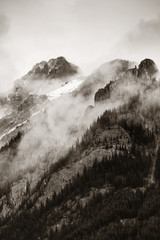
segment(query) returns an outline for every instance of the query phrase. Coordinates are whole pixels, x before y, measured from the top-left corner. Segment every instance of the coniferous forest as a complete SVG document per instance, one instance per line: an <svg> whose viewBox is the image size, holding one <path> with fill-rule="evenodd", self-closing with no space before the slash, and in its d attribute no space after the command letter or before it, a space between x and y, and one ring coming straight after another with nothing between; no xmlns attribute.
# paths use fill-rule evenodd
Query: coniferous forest
<svg viewBox="0 0 160 240"><path fill-rule="evenodd" d="M152 130L146 129L143 123L128 119L120 114L121 109L117 110L107 111L92 124L83 137L76 145L69 150L67 155L63 157L56 163L52 164L34 189L30 190L29 182L27 189L27 196L22 203L17 213L13 213L10 217L1 220L0 239L8 240L9 239L25 239L53 239L57 240L88 239L113 239L120 240L137 239L141 240L148 239L160 239L160 190L159 186L160 180L160 173L159 160L160 150L157 151L155 176L156 184L152 184L150 180L150 171L152 167L152 160L155 153L156 145L156 133ZM46 199L39 207L35 204L38 198L43 194L43 190L42 186L44 182L48 182L52 174L61 170L71 161L77 161L80 157L82 153L93 146L100 147L108 151L113 150L110 155L103 156L101 160L97 157L91 166L84 166L82 171L73 176L69 182L57 193L53 192L51 197ZM102 133L106 131L112 131L113 129L119 131L119 135L109 138L105 134L102 138L97 136L97 131ZM122 129L128 134L128 138L126 142L122 142ZM2 194L7 193L7 185L5 189L1 189Z"/></svg>

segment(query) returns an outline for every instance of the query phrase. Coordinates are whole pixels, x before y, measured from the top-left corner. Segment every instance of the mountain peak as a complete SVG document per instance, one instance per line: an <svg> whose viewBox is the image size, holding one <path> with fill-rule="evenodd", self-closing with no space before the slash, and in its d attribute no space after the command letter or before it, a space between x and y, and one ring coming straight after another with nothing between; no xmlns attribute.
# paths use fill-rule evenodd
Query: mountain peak
<svg viewBox="0 0 160 240"><path fill-rule="evenodd" d="M139 65L138 72L138 76L140 77L144 77L149 76L151 78L152 76L153 78L155 74L158 70L157 66L156 65L153 60L147 58L143 60L142 60Z"/></svg>
<svg viewBox="0 0 160 240"><path fill-rule="evenodd" d="M73 64L69 62L62 56L59 57L55 59L53 58L48 61L42 61L34 65L31 71L30 71L21 79L25 80L30 79L28 80L45 79L50 79L61 78L73 75L77 73L78 71L78 67Z"/></svg>

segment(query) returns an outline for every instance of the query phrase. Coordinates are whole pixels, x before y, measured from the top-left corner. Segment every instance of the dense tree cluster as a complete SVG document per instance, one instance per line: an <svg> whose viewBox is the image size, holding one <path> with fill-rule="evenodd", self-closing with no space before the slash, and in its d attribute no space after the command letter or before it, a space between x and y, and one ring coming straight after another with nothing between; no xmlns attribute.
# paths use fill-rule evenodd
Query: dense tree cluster
<svg viewBox="0 0 160 240"><path fill-rule="evenodd" d="M55 237L54 239L88 239L83 237L84 233L92 235L93 229L97 230L107 226L112 222L116 223L122 218L135 218L138 214L138 208L142 205L143 197L143 192L136 190L136 193L127 187L134 187L134 188L143 186L143 182L149 171L151 159L143 154L134 147L133 147L130 154L126 152L126 153L118 155L116 154L109 158L104 158L100 163L96 160L92 167L88 168L85 167L82 175L78 174L74 177L70 183L65 186L59 194L53 193L53 197L47 200L44 206L43 203L39 209L35 208L31 211L30 209L34 204L30 202L23 206L23 210L18 217L14 218L9 221L5 231L1 231L0 236L1 239L7 239L9 235L14 237L11 239L36 239L46 233L48 214L52 216L50 219L50 224L55 225L58 220L63 216L63 207L60 214L58 216L54 210L56 206L62 206L64 205L66 201L77 196L83 197L92 187L96 188L100 188L107 184L111 184L112 188L111 193L103 195L99 194L97 196L93 196L93 198L85 208L79 205L80 211L80 221L78 225L73 227L76 228L76 233L70 238L64 238L66 231L72 233L72 227L66 226L62 229L61 233L54 233ZM85 221L85 225L81 223ZM89 219L92 219L91 223Z"/></svg>
<svg viewBox="0 0 160 240"><path fill-rule="evenodd" d="M130 122L125 119L121 119L120 121L120 125L126 130L129 132L132 138L134 143L139 144L145 144L143 145L152 144L153 146L154 142L154 132L146 128L145 130L141 123L134 123L133 119L131 122L130 120Z"/></svg>

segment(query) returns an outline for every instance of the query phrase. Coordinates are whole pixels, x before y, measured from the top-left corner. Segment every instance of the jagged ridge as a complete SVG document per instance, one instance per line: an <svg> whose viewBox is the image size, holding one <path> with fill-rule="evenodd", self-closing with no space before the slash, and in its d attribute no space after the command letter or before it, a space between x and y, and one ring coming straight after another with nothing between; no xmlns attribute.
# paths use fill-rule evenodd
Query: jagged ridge
<svg viewBox="0 0 160 240"><path fill-rule="evenodd" d="M125 82L125 80L127 84L132 80L140 81L144 80L145 82L149 81L153 82L155 79L155 74L157 73L158 69L156 65L153 60L149 59L144 59L139 65L138 70L136 65L135 68L127 69L124 71L120 73L122 73L121 75L117 75L117 78L113 78L115 79L113 80L103 88L99 89L95 94L95 98L94 99L96 103L110 98L111 94L111 92L115 90L117 86Z"/></svg>

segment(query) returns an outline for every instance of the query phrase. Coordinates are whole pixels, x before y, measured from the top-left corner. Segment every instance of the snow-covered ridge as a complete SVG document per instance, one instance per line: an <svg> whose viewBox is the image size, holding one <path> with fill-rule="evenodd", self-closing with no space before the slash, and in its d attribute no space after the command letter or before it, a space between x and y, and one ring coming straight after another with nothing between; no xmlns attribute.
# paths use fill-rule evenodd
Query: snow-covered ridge
<svg viewBox="0 0 160 240"><path fill-rule="evenodd" d="M66 83L59 88L53 91L48 94L47 95L49 100L57 99L58 98L63 95L71 92L75 90L85 79L86 78L77 78L75 79L74 79Z"/></svg>
<svg viewBox="0 0 160 240"><path fill-rule="evenodd" d="M66 83L59 88L47 94L48 100L51 101L60 97L62 97L61 96L74 91L81 83L85 81L85 77L78 77L80 78L72 79L70 82ZM24 125L28 122L38 114L44 110L47 105L45 101L44 103L39 110L33 113L29 118L24 120L13 126L9 129L6 130L8 131L4 131L3 134L0 135L0 141L2 141L4 137L15 131L18 128Z"/></svg>

